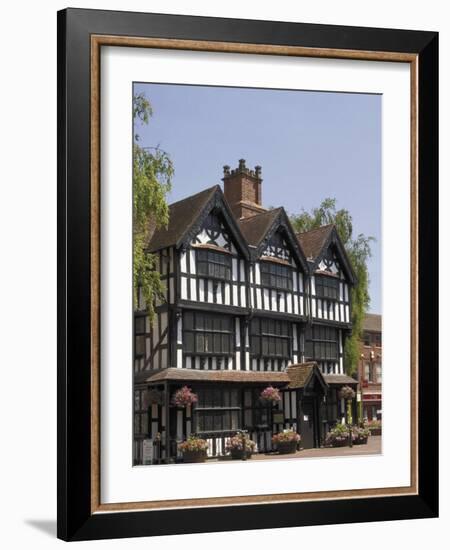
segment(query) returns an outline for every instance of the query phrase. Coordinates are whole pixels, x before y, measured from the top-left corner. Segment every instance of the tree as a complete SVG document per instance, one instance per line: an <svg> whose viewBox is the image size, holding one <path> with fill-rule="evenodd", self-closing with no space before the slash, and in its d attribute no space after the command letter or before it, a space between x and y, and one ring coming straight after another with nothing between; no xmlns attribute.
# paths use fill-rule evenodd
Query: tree
<svg viewBox="0 0 450 550"><path fill-rule="evenodd" d="M362 333L362 324L370 302L370 298L368 290L369 278L367 263L371 255L371 242L376 239L360 234L353 239L353 226L352 217L347 209L336 209L336 199L326 197L318 208L314 208L310 213L303 210L300 214L291 216L290 220L296 232L304 232L329 224L334 224L347 252L350 261L357 278L357 283L351 291L352 305L352 335L346 339L344 354L344 361L346 372L351 375L356 371L359 357L359 343Z"/></svg>
<svg viewBox="0 0 450 550"><path fill-rule="evenodd" d="M166 197L171 188L171 183L174 172L173 164L168 154L158 147L144 147L140 145L140 135L135 132L133 144L133 279L135 308L138 302L138 291L140 287L151 322L154 317L154 308L155 300L164 298L165 287L161 280L155 255L148 253L146 249L152 234L158 227L167 227L169 219L169 210ZM146 96L142 93L133 96L133 118L135 126L138 121L142 124L148 124L153 113L152 107Z"/></svg>

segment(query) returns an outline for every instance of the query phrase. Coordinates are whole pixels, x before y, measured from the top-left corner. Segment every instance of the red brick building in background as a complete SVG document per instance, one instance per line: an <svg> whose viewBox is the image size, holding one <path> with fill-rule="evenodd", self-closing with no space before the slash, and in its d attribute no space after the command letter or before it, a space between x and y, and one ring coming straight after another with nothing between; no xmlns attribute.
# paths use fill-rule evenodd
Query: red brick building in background
<svg viewBox="0 0 450 550"><path fill-rule="evenodd" d="M367 420L381 420L382 416L382 316L377 314L367 314L363 323L363 336L360 346L360 358L358 368L358 378L360 385L363 411L362 409L363 418Z"/></svg>

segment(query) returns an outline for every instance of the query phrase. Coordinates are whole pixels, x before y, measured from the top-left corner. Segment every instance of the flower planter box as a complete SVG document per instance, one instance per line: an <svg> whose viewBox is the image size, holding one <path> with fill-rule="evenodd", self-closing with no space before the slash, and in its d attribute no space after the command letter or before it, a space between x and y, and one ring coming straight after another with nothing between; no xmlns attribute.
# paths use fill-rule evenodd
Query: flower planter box
<svg viewBox="0 0 450 550"><path fill-rule="evenodd" d="M243 460L244 458L244 451L239 449L232 449L230 452L232 459L239 460ZM246 450L245 455L246 453L246 459L251 459L252 455L253 454L251 450Z"/></svg>
<svg viewBox="0 0 450 550"><path fill-rule="evenodd" d="M347 439L340 441L334 440L336 441L331 442L330 445L332 447L342 447L349 446L349 444L348 437Z"/></svg>
<svg viewBox="0 0 450 550"><path fill-rule="evenodd" d="M205 451L185 451L183 454L183 462L188 463L201 463L206 461L207 456L207 452Z"/></svg>
<svg viewBox="0 0 450 550"><path fill-rule="evenodd" d="M285 441L283 442L279 442L276 444L278 453L281 454L291 454L296 452L297 448L297 441Z"/></svg>
<svg viewBox="0 0 450 550"><path fill-rule="evenodd" d="M366 438L368 437L364 438L353 441L353 445L360 445L367 444L368 438Z"/></svg>
<svg viewBox="0 0 450 550"><path fill-rule="evenodd" d="M371 435L376 436L380 436L382 433L382 428L380 427L376 428L369 428L371 433Z"/></svg>

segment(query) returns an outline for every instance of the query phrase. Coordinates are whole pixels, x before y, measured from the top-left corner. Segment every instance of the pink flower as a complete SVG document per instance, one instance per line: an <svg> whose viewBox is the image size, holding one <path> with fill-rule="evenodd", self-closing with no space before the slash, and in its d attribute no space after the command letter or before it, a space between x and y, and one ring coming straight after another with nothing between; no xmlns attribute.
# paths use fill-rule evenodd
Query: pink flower
<svg viewBox="0 0 450 550"><path fill-rule="evenodd" d="M281 401L281 395L279 390L278 389L271 386L268 386L261 392L260 397L261 400L273 403Z"/></svg>
<svg viewBox="0 0 450 550"><path fill-rule="evenodd" d="M176 391L172 398L172 405L179 407L186 407L195 403L199 400L196 394L192 392L191 388L184 386Z"/></svg>

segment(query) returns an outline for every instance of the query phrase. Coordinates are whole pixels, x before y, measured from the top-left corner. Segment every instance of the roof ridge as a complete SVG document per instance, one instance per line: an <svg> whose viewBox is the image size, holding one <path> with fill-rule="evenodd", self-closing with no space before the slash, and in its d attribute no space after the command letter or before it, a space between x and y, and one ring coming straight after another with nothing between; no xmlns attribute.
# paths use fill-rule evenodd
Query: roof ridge
<svg viewBox="0 0 450 550"><path fill-rule="evenodd" d="M248 221L252 221L252 220L261 216L270 214L276 211L279 211L283 209L283 207L279 207L264 211L266 212L261 212L254 215L250 216L246 218L238 219L239 223L243 223Z"/></svg>
<svg viewBox="0 0 450 550"><path fill-rule="evenodd" d="M174 202L169 204L169 208L189 199L191 199L203 194L205 194L209 191L210 192L217 189L221 189L220 184L216 184L212 186L196 193L187 196Z"/></svg>
<svg viewBox="0 0 450 550"><path fill-rule="evenodd" d="M302 235L309 233L315 232L331 227L335 227L335 224L333 223L329 223L331 224L326 224L306 231L298 232L296 234L297 236Z"/></svg>

